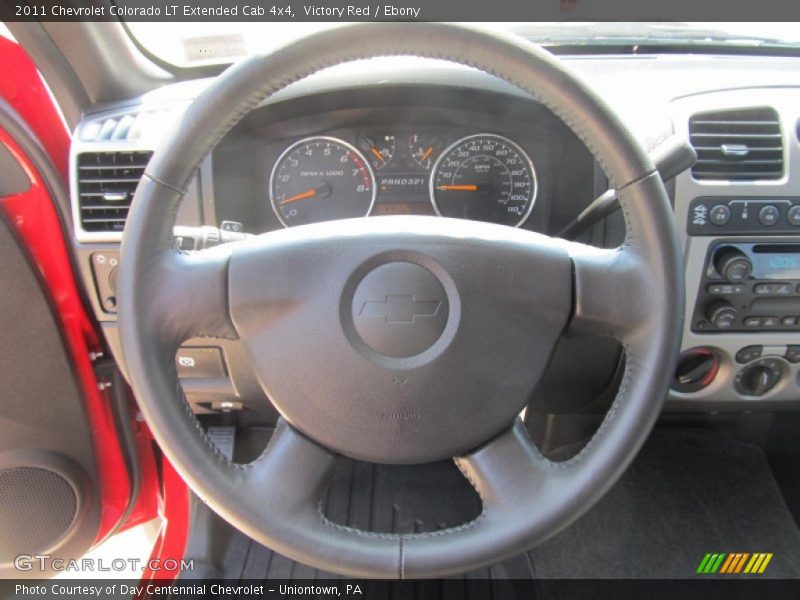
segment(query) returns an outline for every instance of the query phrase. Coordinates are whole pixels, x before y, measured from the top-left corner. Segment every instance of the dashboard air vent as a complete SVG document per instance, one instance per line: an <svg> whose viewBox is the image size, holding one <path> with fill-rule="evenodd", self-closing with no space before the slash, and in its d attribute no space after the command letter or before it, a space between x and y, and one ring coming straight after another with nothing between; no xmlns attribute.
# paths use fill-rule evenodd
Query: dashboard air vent
<svg viewBox="0 0 800 600"><path fill-rule="evenodd" d="M97 118L88 122L80 130L80 140L86 142L133 141L140 140L149 135L157 135L166 131L175 120L175 108L155 108L157 109L135 111Z"/></svg>
<svg viewBox="0 0 800 600"><path fill-rule="evenodd" d="M689 123L690 139L699 157L692 169L693 178L700 180L765 180L778 179L783 176L783 148L781 130L777 112L773 108L763 107L700 113L692 116Z"/></svg>
<svg viewBox="0 0 800 600"><path fill-rule="evenodd" d="M133 195L152 153L147 151L135 152L91 152L78 155L77 166L78 170L77 177L81 227L88 232L120 232L124 229L125 221Z"/></svg>

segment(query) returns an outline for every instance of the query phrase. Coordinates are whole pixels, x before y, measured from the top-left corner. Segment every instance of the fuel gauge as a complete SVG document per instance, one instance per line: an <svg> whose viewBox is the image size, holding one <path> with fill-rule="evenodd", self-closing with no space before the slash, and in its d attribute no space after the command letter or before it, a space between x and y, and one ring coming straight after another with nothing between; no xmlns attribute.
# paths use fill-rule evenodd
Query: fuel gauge
<svg viewBox="0 0 800 600"><path fill-rule="evenodd" d="M373 168L377 171L388 165L394 156L396 145L396 140L394 135L375 136L368 135L361 138L359 142L360 148L368 158Z"/></svg>
<svg viewBox="0 0 800 600"><path fill-rule="evenodd" d="M409 152L416 164L426 170L430 169L433 163L437 157L443 145L443 141L440 135L426 133L413 133L409 135L408 144Z"/></svg>

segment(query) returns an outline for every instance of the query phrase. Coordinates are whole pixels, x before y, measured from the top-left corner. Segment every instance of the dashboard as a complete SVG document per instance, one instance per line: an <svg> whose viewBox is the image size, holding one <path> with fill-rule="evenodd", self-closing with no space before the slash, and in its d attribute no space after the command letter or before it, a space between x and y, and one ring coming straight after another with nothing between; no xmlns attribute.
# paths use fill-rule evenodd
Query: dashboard
<svg viewBox="0 0 800 600"><path fill-rule="evenodd" d="M398 86L387 90L324 94L295 102L278 115L266 108L251 113L218 146L212 155L215 192L226 198L216 206L221 219L241 223L245 231L258 233L278 228L337 219L399 215L424 215L471 219L545 231L551 219L551 209L575 203L556 201L567 194L583 201L592 194L594 161L563 125L541 106L518 99L467 91L426 90L424 94L414 87ZM558 184L563 165L582 170L585 176Z"/></svg>
<svg viewBox="0 0 800 600"><path fill-rule="evenodd" d="M442 131L392 130L354 134L357 146L336 137L316 136L297 141L284 150L273 166L270 178L269 194L272 207L281 223L287 227L331 220L379 215L419 214L471 219L513 226L522 225L533 209L537 190L535 171L530 158L517 144L505 137L494 134L473 134L462 137L444 148L446 136Z"/></svg>
<svg viewBox="0 0 800 600"><path fill-rule="evenodd" d="M378 59L321 73L291 86L246 115L222 140L200 168L178 214L178 225L223 238L228 234L257 234L312 222L411 214L483 220L555 235L608 187L606 178L587 150L554 115L516 88L471 68L414 59L405 64ZM800 77L794 59L679 56L565 57L606 98L647 149L675 134L695 146L701 160L668 185L685 262L686 304L681 358L666 407L678 411L756 411L795 407L800 403ZM171 85L125 104L106 106L85 117L75 133L71 158L74 247L89 296L113 353L118 354L115 277L121 233L138 178L165 133L208 80ZM175 360L184 388L195 412L243 409L261 410L269 404L237 343L189 339ZM541 396L601 396L620 357L617 345L565 342L551 365L563 387L542 386ZM613 248L624 239L624 223L617 212L585 234L580 241Z"/></svg>

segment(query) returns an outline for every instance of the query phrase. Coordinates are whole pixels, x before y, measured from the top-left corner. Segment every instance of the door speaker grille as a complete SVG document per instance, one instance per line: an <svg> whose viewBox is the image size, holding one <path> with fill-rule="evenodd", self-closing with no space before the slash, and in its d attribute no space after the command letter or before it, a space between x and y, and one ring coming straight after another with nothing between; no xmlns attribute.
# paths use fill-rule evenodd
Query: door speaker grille
<svg viewBox="0 0 800 600"><path fill-rule="evenodd" d="M18 554L33 554L43 552L54 547L57 543L69 530L75 518L78 506L75 490L69 481L56 472L47 469L27 467L0 469L0 546L0 563L11 562Z"/></svg>

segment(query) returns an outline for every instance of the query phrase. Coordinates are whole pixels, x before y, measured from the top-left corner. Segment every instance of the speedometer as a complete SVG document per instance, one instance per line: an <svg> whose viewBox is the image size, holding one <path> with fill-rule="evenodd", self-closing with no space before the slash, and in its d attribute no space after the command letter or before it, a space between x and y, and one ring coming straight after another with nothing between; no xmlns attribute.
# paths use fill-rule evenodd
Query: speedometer
<svg viewBox="0 0 800 600"><path fill-rule="evenodd" d="M270 200L277 216L286 227L337 219L364 217L370 213L376 196L376 189L374 175L364 156L351 145L339 139L327 137L315 137L298 141L283 152L274 166L270 180Z"/></svg>
<svg viewBox="0 0 800 600"><path fill-rule="evenodd" d="M536 176L531 160L518 145L504 137L492 134L477 134L460 139L444 151L434 166L430 184L431 198L436 212L442 216L484 221L519 227L527 218L533 207L537 190Z"/></svg>

